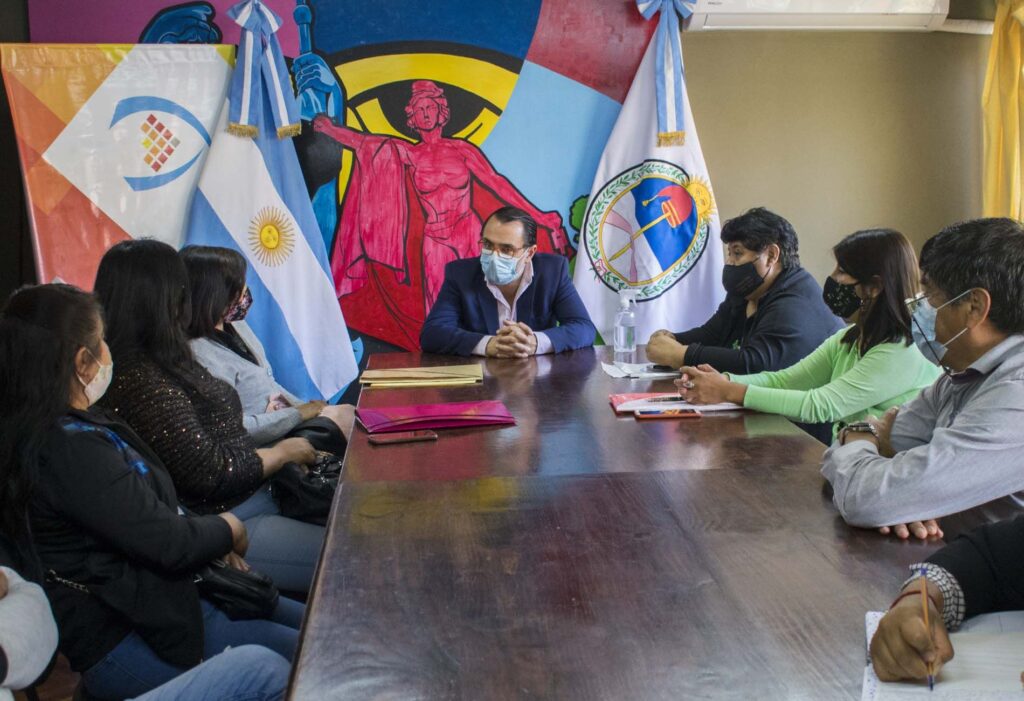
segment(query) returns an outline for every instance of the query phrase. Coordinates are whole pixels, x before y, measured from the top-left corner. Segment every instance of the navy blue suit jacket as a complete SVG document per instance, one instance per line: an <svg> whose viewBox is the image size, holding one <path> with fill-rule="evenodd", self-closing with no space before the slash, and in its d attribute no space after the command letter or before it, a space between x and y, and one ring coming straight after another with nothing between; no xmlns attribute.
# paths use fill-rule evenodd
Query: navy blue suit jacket
<svg viewBox="0 0 1024 701"><path fill-rule="evenodd" d="M436 300L422 327L420 342L424 352L469 356L484 335L494 335L498 329L498 303L486 284L479 258L469 258L454 261L446 265L444 282ZM568 261L564 256L538 253L533 258L534 278L516 304L516 318L536 332L544 332L552 342L553 352L592 346L596 336L596 330L568 274Z"/></svg>

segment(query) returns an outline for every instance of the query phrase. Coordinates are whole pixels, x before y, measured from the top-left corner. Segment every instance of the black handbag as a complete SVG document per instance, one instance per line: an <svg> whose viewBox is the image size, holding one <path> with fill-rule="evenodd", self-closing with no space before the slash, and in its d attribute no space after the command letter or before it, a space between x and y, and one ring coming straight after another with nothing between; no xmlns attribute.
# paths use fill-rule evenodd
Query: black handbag
<svg viewBox="0 0 1024 701"><path fill-rule="evenodd" d="M213 561L198 571L194 577L200 596L222 611L232 620L245 620L269 618L278 605L279 591L268 575L253 571L244 572L230 567L221 559Z"/></svg>
<svg viewBox="0 0 1024 701"><path fill-rule="evenodd" d="M330 419L318 416L304 421L288 432L287 437L299 437L307 439L316 450L332 453L341 459L346 452L347 442L339 427Z"/></svg>
<svg viewBox="0 0 1024 701"><path fill-rule="evenodd" d="M283 516L318 525L325 526L334 499L341 473L342 460L330 453L320 452L315 463L306 470L294 463L288 463L271 478L270 487L272 495L276 500Z"/></svg>

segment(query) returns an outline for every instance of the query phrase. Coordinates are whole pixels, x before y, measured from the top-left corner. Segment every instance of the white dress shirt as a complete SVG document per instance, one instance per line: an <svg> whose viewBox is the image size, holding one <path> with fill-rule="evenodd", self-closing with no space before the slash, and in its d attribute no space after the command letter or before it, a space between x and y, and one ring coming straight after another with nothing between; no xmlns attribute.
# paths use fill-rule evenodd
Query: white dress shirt
<svg viewBox="0 0 1024 701"><path fill-rule="evenodd" d="M524 266L523 272L520 278L520 284L511 306L498 286L486 282L487 287L496 299L498 315L498 324L499 330L506 320L513 322L517 322L517 315L516 306L521 296L529 287L532 282L534 273L531 259ZM545 333L534 331L537 340L536 355L552 353L552 343ZM486 356L486 347L494 335L485 335L473 349L473 355Z"/></svg>

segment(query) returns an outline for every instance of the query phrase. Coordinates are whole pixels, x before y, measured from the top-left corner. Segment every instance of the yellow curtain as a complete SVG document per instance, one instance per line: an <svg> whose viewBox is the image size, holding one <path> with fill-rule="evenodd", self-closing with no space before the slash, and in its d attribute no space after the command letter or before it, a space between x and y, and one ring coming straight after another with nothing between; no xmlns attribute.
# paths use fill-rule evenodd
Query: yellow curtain
<svg viewBox="0 0 1024 701"><path fill-rule="evenodd" d="M996 15L983 96L984 128L983 207L985 216L1000 216L1024 219L1022 208L1022 159L1024 144L1024 82L1021 77L1024 66L1024 0L999 0Z"/></svg>

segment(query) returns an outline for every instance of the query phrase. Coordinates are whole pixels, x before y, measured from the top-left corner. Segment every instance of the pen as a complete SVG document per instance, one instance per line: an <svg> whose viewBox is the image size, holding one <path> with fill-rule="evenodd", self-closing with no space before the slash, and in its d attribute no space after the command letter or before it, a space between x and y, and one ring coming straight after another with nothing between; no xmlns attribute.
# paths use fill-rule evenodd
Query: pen
<svg viewBox="0 0 1024 701"><path fill-rule="evenodd" d="M685 402L686 400L682 397L678 395L673 395L671 396L657 397L644 400L648 403L673 402Z"/></svg>
<svg viewBox="0 0 1024 701"><path fill-rule="evenodd" d="M928 631L929 639L932 648L934 649L934 642L929 621L928 605L927 582L923 567L920 573L922 608L924 622ZM934 669L933 662L927 662L927 669L928 674L927 678L930 692L934 690Z"/></svg>

